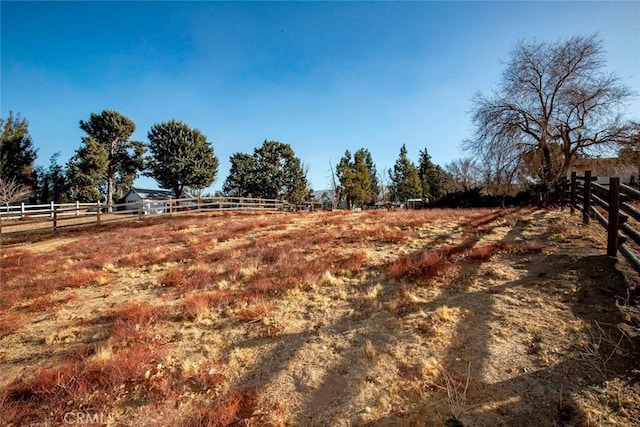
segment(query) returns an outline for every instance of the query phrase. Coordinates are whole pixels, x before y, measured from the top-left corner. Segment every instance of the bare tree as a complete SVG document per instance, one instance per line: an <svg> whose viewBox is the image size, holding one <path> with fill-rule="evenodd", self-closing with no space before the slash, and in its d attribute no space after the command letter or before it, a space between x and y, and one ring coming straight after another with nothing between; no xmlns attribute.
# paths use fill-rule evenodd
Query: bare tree
<svg viewBox="0 0 640 427"><path fill-rule="evenodd" d="M12 203L22 201L26 199L31 196L31 189L27 186L23 184L17 183L14 179L10 179L0 178L0 200L7 208Z"/></svg>
<svg viewBox="0 0 640 427"><path fill-rule="evenodd" d="M469 158L465 158L461 159L457 159L445 165L445 169L450 175L451 181L448 186L451 191L466 191L479 186L481 179L480 177L481 171L476 162Z"/></svg>
<svg viewBox="0 0 640 427"><path fill-rule="evenodd" d="M516 186L523 181L523 158L517 151L510 149L506 142L499 143L495 143L479 147L475 154L479 157L476 165L477 171L483 178L485 189L488 194L501 195L513 194Z"/></svg>
<svg viewBox="0 0 640 427"><path fill-rule="evenodd" d="M380 187L379 200L385 202L389 202L390 196L390 187L391 183L389 177L389 168L384 167L379 170L380 183Z"/></svg>
<svg viewBox="0 0 640 427"><path fill-rule="evenodd" d="M521 42L512 50L510 59L498 90L490 97L479 94L474 98L473 119L476 129L476 138L465 143L465 148L480 159L486 158L489 153L512 153L520 157L529 156L528 163L535 168L542 183L554 184L568 172L573 161L579 156L592 156L605 153L617 144L630 138L632 126L623 120L621 109L633 94L616 75L604 73L603 68L605 64L602 44L596 35L574 37L566 41L553 43L535 42Z"/></svg>
<svg viewBox="0 0 640 427"><path fill-rule="evenodd" d="M331 172L331 183L332 187L331 188L333 193L332 202L332 209L336 209L338 205L339 201L338 200L338 186L336 180L336 176L335 171L332 165L331 160L329 160L329 164Z"/></svg>

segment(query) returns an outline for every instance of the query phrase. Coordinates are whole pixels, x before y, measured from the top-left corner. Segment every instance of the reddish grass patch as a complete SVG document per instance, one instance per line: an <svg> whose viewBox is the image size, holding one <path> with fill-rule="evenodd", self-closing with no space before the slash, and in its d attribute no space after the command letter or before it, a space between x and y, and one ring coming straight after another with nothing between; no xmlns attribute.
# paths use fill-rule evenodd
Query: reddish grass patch
<svg viewBox="0 0 640 427"><path fill-rule="evenodd" d="M272 247L264 250L260 258L260 262L263 264L272 265L277 263L283 258L284 252L283 248L278 248Z"/></svg>
<svg viewBox="0 0 640 427"><path fill-rule="evenodd" d="M196 426L200 427L205 426L219 426L242 425L245 420L250 419L257 407L259 394L256 388L249 388L232 394L218 402L213 408L207 407L197 409L194 415L189 418L186 422L186 426Z"/></svg>
<svg viewBox="0 0 640 427"><path fill-rule="evenodd" d="M64 281L63 280L64 286L62 287L78 287L96 285L102 283L108 277L107 273L101 270L96 270L81 269L77 270L74 270L73 274Z"/></svg>
<svg viewBox="0 0 640 427"><path fill-rule="evenodd" d="M193 320L198 317L199 314L209 309L213 308L217 310L220 310L231 303L232 297L228 292L217 290L210 290L212 291L198 292L184 298L181 304L181 308L188 318Z"/></svg>
<svg viewBox="0 0 640 427"><path fill-rule="evenodd" d="M53 299L49 294L45 296L39 297L33 300L29 305L30 310L37 312L46 310L51 308L55 305L55 301Z"/></svg>
<svg viewBox="0 0 640 427"><path fill-rule="evenodd" d="M198 265L186 268L181 266L177 266L170 269L160 280L161 285L180 289L183 292L187 292L196 289L204 289L213 284L215 276L209 269L207 266L196 266Z"/></svg>
<svg viewBox="0 0 640 427"><path fill-rule="evenodd" d="M0 308L8 308L20 301L44 297L58 290L66 288L74 288L102 284L107 282L109 274L102 270L94 270L83 268L76 268L72 272L52 266L51 263L46 262L44 258L40 258L39 262L34 261L34 265L26 265L12 271L5 271L2 278L2 286L0 286Z"/></svg>
<svg viewBox="0 0 640 427"><path fill-rule="evenodd" d="M432 251L424 249L400 257L387 265L387 271L392 278L423 278L432 277L445 267L448 263L448 259L445 252L441 250Z"/></svg>
<svg viewBox="0 0 640 427"><path fill-rule="evenodd" d="M237 314L241 319L252 322L261 320L273 311L273 303L269 302L255 302L244 309L240 310Z"/></svg>
<svg viewBox="0 0 640 427"><path fill-rule="evenodd" d="M19 249L11 251L13 252L0 257L0 277L2 277L4 272L6 272L13 268L21 268L28 267L35 261L31 258L39 258L38 255L33 254L32 252L24 249Z"/></svg>
<svg viewBox="0 0 640 427"><path fill-rule="evenodd" d="M163 306L155 306L139 303L126 303L115 310L113 314L115 321L112 327L110 340L115 344L120 345L125 345L137 341L148 342L151 338L148 333L148 328L155 323L163 319L167 316L168 312L167 308Z"/></svg>
<svg viewBox="0 0 640 427"><path fill-rule="evenodd" d="M25 316L21 314L14 311L4 311L0 316L0 339L13 334L22 328L25 322Z"/></svg>
<svg viewBox="0 0 640 427"><path fill-rule="evenodd" d="M540 252L544 246L542 242L494 242L477 245L475 240L467 240L457 245L453 245L433 250L423 249L400 257L387 265L387 271L392 278L427 278L432 277L444 270L458 259L466 259L478 261L486 261L496 254L523 254Z"/></svg>
<svg viewBox="0 0 640 427"><path fill-rule="evenodd" d="M225 368L223 364L219 362L207 362L200 366L196 372L188 376L187 381L191 387L192 390L203 391L207 391L215 388L225 383L227 379L223 372Z"/></svg>
<svg viewBox="0 0 640 427"><path fill-rule="evenodd" d="M333 271L342 273L347 272L347 273L356 272L362 269L363 266L365 265L369 258L367 253L362 250L355 250L350 252L337 255L334 259L332 263ZM324 269L320 268L319 270L325 271Z"/></svg>
<svg viewBox="0 0 640 427"><path fill-rule="evenodd" d="M164 395L164 390L155 383L144 376L146 372L153 369L161 359L163 354L160 348L146 345L140 345L120 351L107 361L71 360L49 367L38 368L30 378L15 381L7 387L2 397L3 409L0 414L0 420L3 425L28 425L34 423L39 425L46 421L52 425L62 425L64 413L70 410L62 403L71 401L79 408L93 412L107 411L113 403L123 396L133 393L143 395L147 398L154 395Z"/></svg>

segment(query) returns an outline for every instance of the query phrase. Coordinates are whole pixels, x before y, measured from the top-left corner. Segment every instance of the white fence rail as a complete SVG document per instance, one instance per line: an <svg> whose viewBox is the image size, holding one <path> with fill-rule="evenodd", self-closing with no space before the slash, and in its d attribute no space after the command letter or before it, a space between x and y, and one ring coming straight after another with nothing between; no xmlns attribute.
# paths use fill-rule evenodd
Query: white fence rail
<svg viewBox="0 0 640 427"><path fill-rule="evenodd" d="M108 212L105 204L100 202L90 203L53 203L37 205L28 205L23 203L19 205L0 207L0 232L24 231L24 224L41 225L33 228L44 228L50 224L55 231L58 227L94 223L99 224L103 221L108 221L129 218L142 218L148 215L156 215L171 214L179 212L226 211L232 210L239 211L253 211L260 210L267 211L288 210L292 208L287 202L275 199L266 199L227 197L202 197L192 198L157 200L143 200L131 203L113 205L112 212Z"/></svg>
<svg viewBox="0 0 640 427"><path fill-rule="evenodd" d="M96 208L97 204L95 203L79 203L81 202L61 204L51 202L50 204L30 205L23 203L19 205L7 206L0 207L0 219L5 220L13 220L18 219L22 220L40 218L53 218L55 209L65 209L67 215L72 215L79 216L85 213L91 208Z"/></svg>

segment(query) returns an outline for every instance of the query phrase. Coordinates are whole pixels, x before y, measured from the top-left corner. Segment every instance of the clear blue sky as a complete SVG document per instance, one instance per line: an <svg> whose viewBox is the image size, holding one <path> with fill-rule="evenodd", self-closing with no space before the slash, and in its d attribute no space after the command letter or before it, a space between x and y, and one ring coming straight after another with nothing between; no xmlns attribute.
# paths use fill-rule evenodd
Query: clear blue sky
<svg viewBox="0 0 640 427"><path fill-rule="evenodd" d="M476 91L489 92L499 81L511 47L520 39L556 40L598 32L603 41L609 69L621 75L632 89L640 93L640 2L295 2L291 3L151 2L1 2L1 115L6 118L9 109L27 118L38 153L37 164L48 165L50 156L59 151L62 164L80 147L82 134L77 122L105 109L116 109L136 122L135 139L145 141L150 126L173 117L201 130L212 143L220 162L219 174L210 191L220 189L229 169L229 156L237 151L250 153L266 139L289 143L303 162L310 166L309 176L313 189L330 188L329 161L335 164L347 149L369 148L378 169L393 166L403 142L416 162L419 150L426 147L436 163L443 165L461 156L460 143L471 136L470 101ZM637 97L628 107L628 118L640 119L640 101ZM157 188L153 180L143 177L136 182L138 186Z"/></svg>

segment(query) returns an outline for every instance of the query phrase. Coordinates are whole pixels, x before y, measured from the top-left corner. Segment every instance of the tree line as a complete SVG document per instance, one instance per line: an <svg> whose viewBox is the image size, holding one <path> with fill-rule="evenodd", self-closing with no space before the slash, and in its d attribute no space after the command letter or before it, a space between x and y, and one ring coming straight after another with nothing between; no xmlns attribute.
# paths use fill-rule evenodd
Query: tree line
<svg viewBox="0 0 640 427"><path fill-rule="evenodd" d="M219 163L212 144L202 132L176 119L154 124L147 134L148 143L130 139L136 128L133 121L117 111L107 110L98 113L92 113L88 120L80 120L79 127L87 134L82 137L80 146L64 166L58 163L59 152L51 158L49 167L35 166L37 151L28 130L28 122L18 114L9 113L8 119L0 119L2 131L0 146L0 187L4 188L3 203L22 201L27 198L36 203L79 201L84 202L104 201L110 211L115 200L122 198L141 174L155 179L161 188L170 189L176 198L180 198L185 190L198 194L213 183L217 176ZM437 197L442 193L447 172L433 163L426 149L421 152L420 164L417 168L407 157L407 146L403 145L394 169L387 172L389 177L379 176L370 152L362 147L352 156L348 150L338 164L333 179L336 197L347 202L350 207L360 207L380 200L401 201L414 197L427 198ZM230 157L231 170L224 182L221 195L240 197L283 199L295 204L312 201L312 192L307 177L308 171L289 144L266 140L252 154L237 152Z"/></svg>
<svg viewBox="0 0 640 427"><path fill-rule="evenodd" d="M435 201L462 195L484 195L506 196L529 191L547 192L566 176L576 160L618 156L619 161L637 166L640 176L640 123L624 119L624 107L635 95L616 74L606 72L602 41L594 34L556 42L520 41L512 50L500 83L491 95L474 95L471 116L474 127L474 136L462 144L467 157L454 160L442 167L433 163L426 148L420 151L417 165L409 159L406 145L401 146L398 158L391 169L377 170L369 150L362 148L353 153L347 150L335 166L330 163L334 201L343 201L352 208L379 202L401 202L414 198ZM37 156L25 118L10 113L7 119L0 119L0 197L5 204L29 197L34 201L105 201L109 207L127 192L140 174L154 178L161 188L171 189L177 199L186 189L198 193L212 184L217 176L219 163L211 143L202 132L176 120L157 123L148 131L148 143L130 140L136 128L134 122L119 112L106 110L78 123L85 133L80 146L65 166L58 164L58 154L51 157L49 167L33 166ZM307 178L308 169L286 142L266 141L251 153L234 153L230 158L231 167L222 187L222 195L245 197L280 198L296 203L311 200L311 192Z"/></svg>

